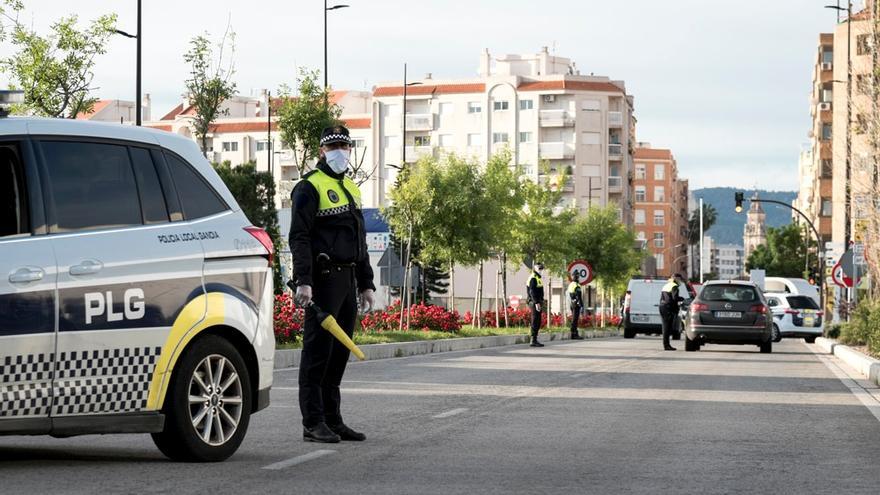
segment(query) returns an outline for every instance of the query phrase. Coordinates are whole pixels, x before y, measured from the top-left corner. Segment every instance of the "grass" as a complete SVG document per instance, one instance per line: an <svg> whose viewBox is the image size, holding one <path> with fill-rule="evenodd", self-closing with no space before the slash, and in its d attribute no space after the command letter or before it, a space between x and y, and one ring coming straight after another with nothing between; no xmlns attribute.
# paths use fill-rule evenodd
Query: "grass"
<svg viewBox="0 0 880 495"><path fill-rule="evenodd" d="M488 327L479 329L472 326L464 326L456 333L432 331L408 331L400 332L396 331L377 333L371 333L355 332L353 340L358 345L436 340L459 338L507 335L523 335L529 333L529 327L520 327L500 328ZM301 341L293 343L276 345L276 349L301 349ZM550 327L541 329L541 333L552 332L567 332L569 327ZM606 327L606 329L614 329L614 327ZM582 331L591 329L579 329Z"/></svg>

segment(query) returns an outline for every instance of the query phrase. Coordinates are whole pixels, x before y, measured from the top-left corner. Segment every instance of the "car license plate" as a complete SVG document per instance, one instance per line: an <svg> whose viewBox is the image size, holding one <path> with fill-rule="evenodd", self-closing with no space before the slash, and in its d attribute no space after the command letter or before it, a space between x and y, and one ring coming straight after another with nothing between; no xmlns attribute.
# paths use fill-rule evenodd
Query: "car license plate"
<svg viewBox="0 0 880 495"><path fill-rule="evenodd" d="M636 322L643 323L648 321L649 320L648 316L642 315L631 315L631 321Z"/></svg>
<svg viewBox="0 0 880 495"><path fill-rule="evenodd" d="M811 327L816 326L816 323L814 317L808 316L804 318L804 326Z"/></svg>
<svg viewBox="0 0 880 495"><path fill-rule="evenodd" d="M723 311L719 311L717 312L716 313L716 317L719 318L739 318L743 317L741 312Z"/></svg>

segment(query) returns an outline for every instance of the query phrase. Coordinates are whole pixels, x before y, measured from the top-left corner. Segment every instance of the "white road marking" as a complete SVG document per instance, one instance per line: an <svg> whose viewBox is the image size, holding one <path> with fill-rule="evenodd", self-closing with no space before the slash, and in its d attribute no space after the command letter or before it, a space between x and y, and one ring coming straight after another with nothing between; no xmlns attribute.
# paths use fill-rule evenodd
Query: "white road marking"
<svg viewBox="0 0 880 495"><path fill-rule="evenodd" d="M263 467L262 469L271 470L280 470L294 466L329 455L336 453L338 451L332 450L316 450L316 451L272 464Z"/></svg>
<svg viewBox="0 0 880 495"><path fill-rule="evenodd" d="M853 380L848 372L850 368L844 370L837 359L833 359L828 355L816 353L819 360L823 362L826 366L872 414L880 422L880 403L870 390L863 387L855 380ZM811 345L811 350L815 351Z"/></svg>
<svg viewBox="0 0 880 495"><path fill-rule="evenodd" d="M582 373L578 373L570 375L570 377L575 378L577 378L585 375Z"/></svg>
<svg viewBox="0 0 880 495"><path fill-rule="evenodd" d="M468 411L468 408L457 408L432 416L433 419L441 419L446 418L460 414L464 412Z"/></svg>

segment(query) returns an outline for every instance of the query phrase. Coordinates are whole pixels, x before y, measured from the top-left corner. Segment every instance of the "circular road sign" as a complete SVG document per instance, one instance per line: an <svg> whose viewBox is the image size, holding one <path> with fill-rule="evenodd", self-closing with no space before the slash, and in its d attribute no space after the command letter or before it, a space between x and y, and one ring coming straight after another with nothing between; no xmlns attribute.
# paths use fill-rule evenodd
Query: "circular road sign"
<svg viewBox="0 0 880 495"><path fill-rule="evenodd" d="M593 280L594 274L592 267L586 260L576 260L568 264L568 274L573 278L575 274L578 276L579 285L587 285Z"/></svg>

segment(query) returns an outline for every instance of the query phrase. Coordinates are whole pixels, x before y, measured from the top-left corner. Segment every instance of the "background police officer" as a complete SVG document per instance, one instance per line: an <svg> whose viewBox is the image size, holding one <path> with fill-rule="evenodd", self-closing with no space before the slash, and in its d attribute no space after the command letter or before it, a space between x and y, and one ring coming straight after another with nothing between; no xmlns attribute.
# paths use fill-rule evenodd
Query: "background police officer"
<svg viewBox="0 0 880 495"><path fill-rule="evenodd" d="M578 330L578 323L583 304L582 290L579 281L579 275L576 273L571 276L571 281L568 287L568 292L570 300L570 305L572 313L572 321L570 329L570 339L581 339Z"/></svg>
<svg viewBox="0 0 880 495"><path fill-rule="evenodd" d="M348 170L351 141L348 130L341 125L324 129L320 142L321 156L315 170L305 175L292 192L292 220L289 241L293 259L297 303L306 307L299 379L299 399L303 420L304 440L331 443L343 440L362 441L366 436L344 425L340 411L340 384L349 356L349 350L319 325L315 310L308 305L313 302L327 313L335 317L340 326L351 336L354 329L358 306L358 292L364 309L372 307L375 288L367 251L363 216L360 207L360 192L356 184L344 174Z"/></svg>
<svg viewBox="0 0 880 495"><path fill-rule="evenodd" d="M541 325L544 302L544 292L541 274L543 267L542 263L536 262L533 266L533 271L528 281L527 290L528 302L531 312L531 347L542 347L545 346L538 341L538 333Z"/></svg>
<svg viewBox="0 0 880 495"><path fill-rule="evenodd" d="M679 311L679 303L685 300L679 294L679 283L683 284L684 280L682 275L677 273L669 279L662 289L661 294L659 307L662 321L662 333L664 350L674 351L676 349L670 345L670 335L676 327L676 321Z"/></svg>

